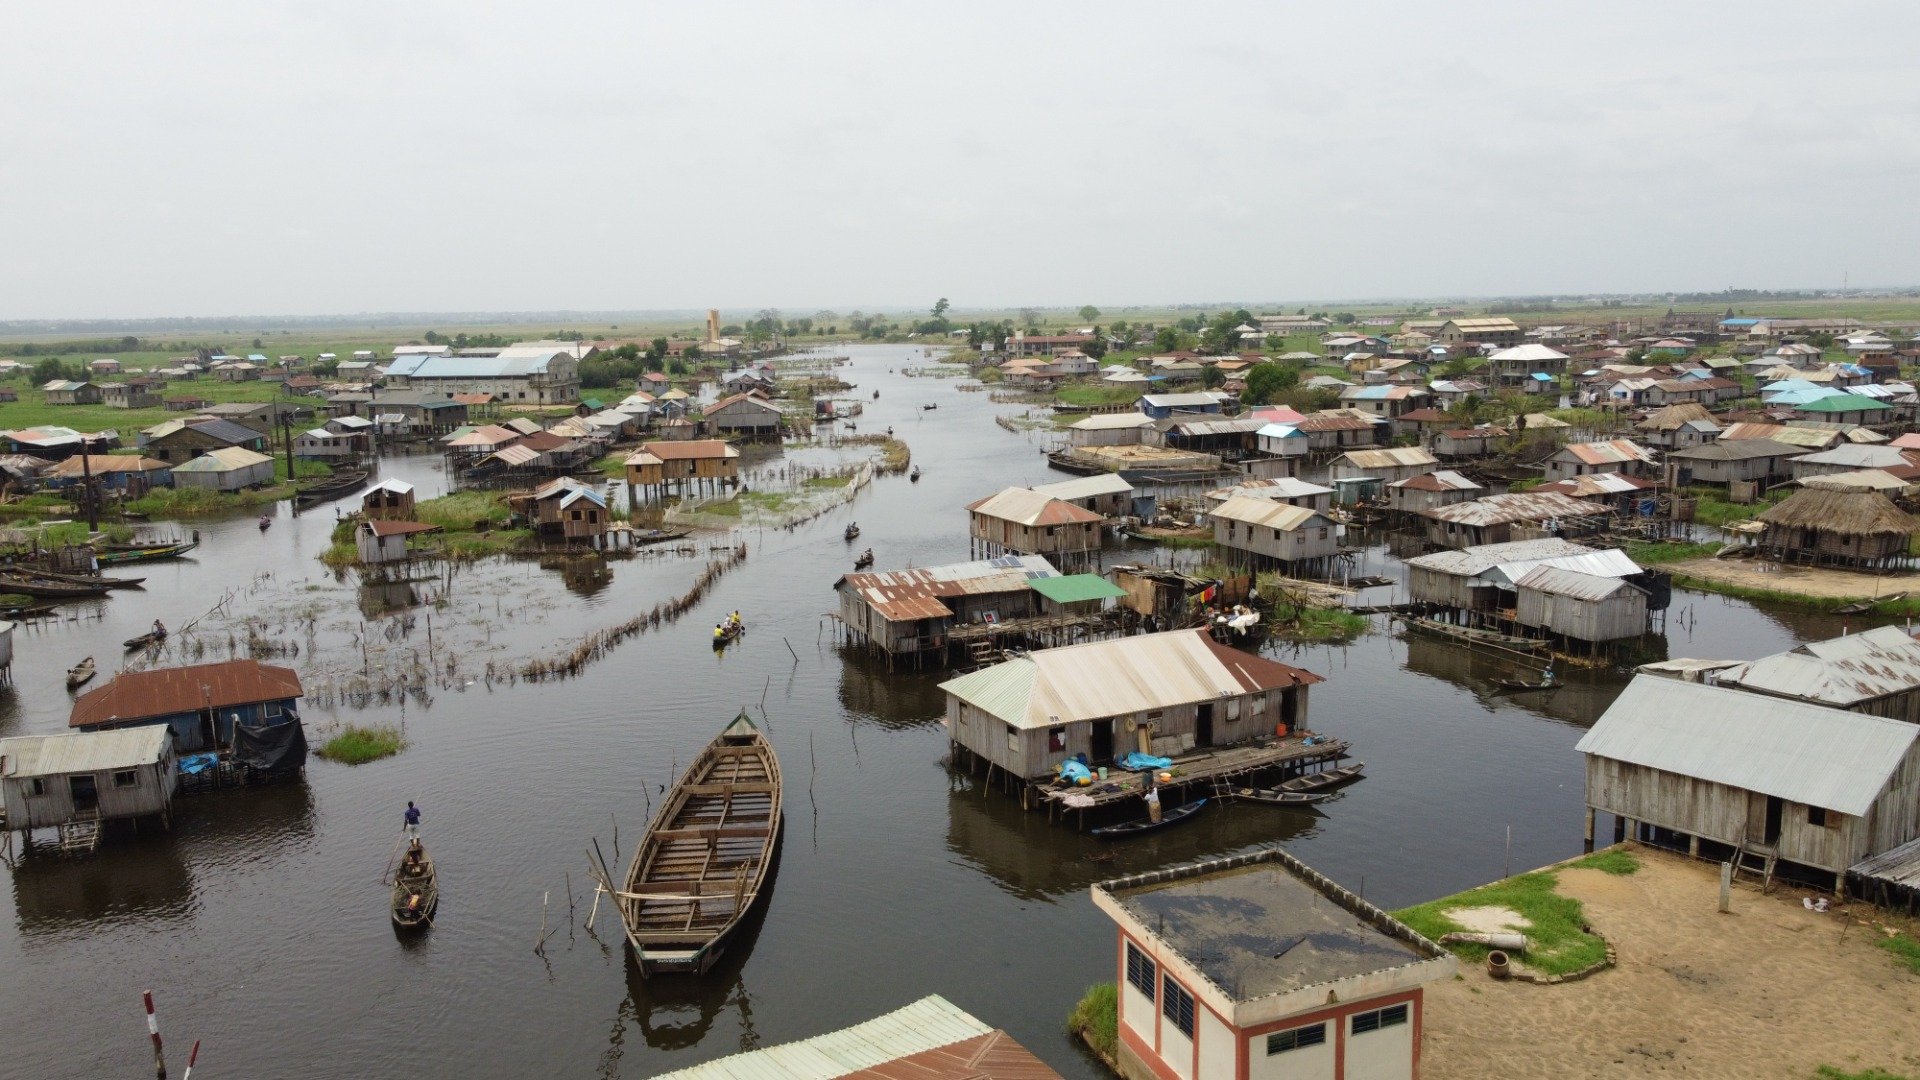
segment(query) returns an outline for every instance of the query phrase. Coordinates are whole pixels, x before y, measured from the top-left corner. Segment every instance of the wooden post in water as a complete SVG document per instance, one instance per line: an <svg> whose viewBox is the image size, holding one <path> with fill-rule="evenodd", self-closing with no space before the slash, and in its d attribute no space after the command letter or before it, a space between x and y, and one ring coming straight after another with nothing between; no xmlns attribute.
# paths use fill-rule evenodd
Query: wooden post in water
<svg viewBox="0 0 1920 1080"><path fill-rule="evenodd" d="M154 1008L152 991L143 991L143 1001L154 1054L155 1074L157 1080L166 1080L167 1072L163 1052L163 1045Z"/></svg>

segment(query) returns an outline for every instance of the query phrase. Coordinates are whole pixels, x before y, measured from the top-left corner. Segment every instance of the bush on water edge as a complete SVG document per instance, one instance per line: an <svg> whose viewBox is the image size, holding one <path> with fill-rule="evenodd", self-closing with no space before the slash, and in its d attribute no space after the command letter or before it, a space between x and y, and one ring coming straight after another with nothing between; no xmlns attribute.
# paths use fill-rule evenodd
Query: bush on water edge
<svg viewBox="0 0 1920 1080"><path fill-rule="evenodd" d="M295 492L294 484L282 483L262 488L228 492L202 488L155 488L140 498L125 503L123 508L152 518L208 516L240 510L256 509L292 497Z"/></svg>
<svg viewBox="0 0 1920 1080"><path fill-rule="evenodd" d="M1109 1060L1117 1060L1117 1013L1118 1009L1117 986L1112 982L1093 985L1072 1011L1067 1022L1068 1032L1082 1038L1097 1052Z"/></svg>
<svg viewBox="0 0 1920 1080"><path fill-rule="evenodd" d="M397 754L405 748L406 742L396 728L385 726L368 726L348 725L330 738L316 750L316 754L325 759L349 765L362 764Z"/></svg>
<svg viewBox="0 0 1920 1080"><path fill-rule="evenodd" d="M1584 910L1578 900L1558 894L1558 869L1531 872L1394 913L1397 918L1433 941L1448 933L1468 930L1447 915L1452 910L1480 907L1508 908L1527 920L1528 950L1519 958L1529 968L1545 974L1569 974L1605 960L1606 944L1602 938L1585 930ZM1640 864L1630 852L1613 849L1569 864L1571 868L1587 868L1615 874L1633 873ZM1485 946L1464 943L1447 946L1464 960L1483 961L1490 950Z"/></svg>

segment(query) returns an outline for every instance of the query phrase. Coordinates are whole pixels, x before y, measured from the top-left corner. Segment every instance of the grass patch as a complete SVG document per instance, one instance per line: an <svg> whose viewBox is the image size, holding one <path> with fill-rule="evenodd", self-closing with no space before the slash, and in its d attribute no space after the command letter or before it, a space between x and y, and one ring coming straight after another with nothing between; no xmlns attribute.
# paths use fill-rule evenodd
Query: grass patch
<svg viewBox="0 0 1920 1080"><path fill-rule="evenodd" d="M473 532L504 526L511 517L511 509L498 493L483 491L464 491L426 500L416 504L415 519L423 523L437 525L446 533Z"/></svg>
<svg viewBox="0 0 1920 1080"><path fill-rule="evenodd" d="M225 492L202 488L156 488L140 498L124 503L124 509L153 518L171 518L211 516L256 509L290 498L295 494L295 486L289 482L234 492Z"/></svg>
<svg viewBox="0 0 1920 1080"><path fill-rule="evenodd" d="M296 457L294 461L293 479L321 478L331 476L334 470L324 462ZM282 454L274 457L275 479L282 482L289 480L286 457Z"/></svg>
<svg viewBox="0 0 1920 1080"><path fill-rule="evenodd" d="M1895 936L1881 939L1878 944L1893 954L1911 973L1920 974L1920 942L1908 936Z"/></svg>
<svg viewBox="0 0 1920 1080"><path fill-rule="evenodd" d="M811 489L835 489L844 488L850 484L852 479L850 476L838 475L831 475L809 478L804 483L805 487Z"/></svg>
<svg viewBox="0 0 1920 1080"><path fill-rule="evenodd" d="M591 467L596 471L604 475L615 478L624 478L626 474L625 460L627 453L606 455L592 463Z"/></svg>
<svg viewBox="0 0 1920 1080"><path fill-rule="evenodd" d="M1752 518L1787 498L1793 492L1779 487L1758 501L1747 504L1738 504L1727 501L1724 490L1694 487L1687 489L1682 497L1696 500L1693 520L1701 524L1720 526Z"/></svg>
<svg viewBox="0 0 1920 1080"><path fill-rule="evenodd" d="M1120 384L1086 383L1061 386L1054 395L1060 403L1087 407L1105 405L1132 404L1144 393L1139 384Z"/></svg>
<svg viewBox="0 0 1920 1080"><path fill-rule="evenodd" d="M1371 625L1366 617L1343 609L1335 608L1296 607L1288 604L1277 604L1269 618L1277 635L1292 641L1346 641L1365 634Z"/></svg>
<svg viewBox="0 0 1920 1080"><path fill-rule="evenodd" d="M1641 866L1640 861L1629 851L1622 848L1610 848L1589 855L1570 864L1573 868L1592 869L1615 875L1623 876L1635 873Z"/></svg>
<svg viewBox="0 0 1920 1080"><path fill-rule="evenodd" d="M1578 900L1558 894L1558 871L1548 870L1528 873L1396 912L1394 916L1436 942L1444 934L1468 930L1448 916L1452 910L1480 907L1500 907L1512 910L1532 923L1525 931L1530 947L1522 959L1528 968L1546 974L1566 974L1605 960L1606 944L1601 938L1584 930L1583 908ZM1630 873L1639 865L1626 851L1600 852L1573 865L1619 874ZM1483 961L1490 950L1485 945L1457 944L1447 947L1467 961Z"/></svg>
<svg viewBox="0 0 1920 1080"><path fill-rule="evenodd" d="M1642 566L1649 566L1713 556L1721 547L1716 543L1662 543L1639 541L1630 541L1623 545L1623 549L1630 559Z"/></svg>
<svg viewBox="0 0 1920 1080"><path fill-rule="evenodd" d="M1068 1032L1079 1036L1091 1047L1109 1060L1117 1059L1117 1023L1118 1001L1116 983L1108 982L1092 986L1069 1015L1067 1025Z"/></svg>
<svg viewBox="0 0 1920 1080"><path fill-rule="evenodd" d="M316 754L324 759L350 765L358 765L398 754L406 747L406 741L397 728L386 726L368 726L348 725L315 750Z"/></svg>
<svg viewBox="0 0 1920 1080"><path fill-rule="evenodd" d="M1813 1074L1815 1080L1914 1080L1909 1076L1890 1072L1877 1068L1870 1068L1860 1071L1845 1071L1833 1066L1822 1065Z"/></svg>

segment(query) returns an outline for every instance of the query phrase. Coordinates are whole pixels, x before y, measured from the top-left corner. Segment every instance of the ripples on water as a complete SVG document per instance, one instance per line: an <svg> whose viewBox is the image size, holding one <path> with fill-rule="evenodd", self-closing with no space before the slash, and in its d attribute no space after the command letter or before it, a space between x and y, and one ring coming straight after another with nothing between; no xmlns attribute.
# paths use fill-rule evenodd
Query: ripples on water
<svg viewBox="0 0 1920 1080"><path fill-rule="evenodd" d="M988 395L898 374L911 350L878 345L854 349L862 434L893 425L924 471L921 483L885 477L848 507L792 530L745 530L752 552L683 623L634 638L572 681L450 689L363 711L307 707L309 726L345 719L403 724L412 746L400 757L354 769L313 761L303 784L179 800L175 831L119 842L88 861L37 860L12 872L0 906L0 1014L10 1017L6 1076L118 1075L144 1066L138 990L154 988L176 1064L197 1037L210 1075L358 1077L396 1071L469 1076L642 1076L851 1024L937 991L1015 1036L1068 1076L1101 1075L1060 1030L1086 985L1114 977L1113 932L1085 894L1100 879L1278 842L1371 899L1395 907L1498 877L1510 824L1516 869L1566 857L1580 850L1582 778L1573 744L1624 683L1611 675L1515 700L1490 694L1498 664L1425 640L1376 631L1349 646L1277 647L1276 656L1329 677L1312 691L1312 726L1352 741L1369 779L1319 807L1212 806L1188 827L1124 844L1100 844L947 775L937 674L898 674L836 648L824 618L849 557L840 530L856 517L883 570L967 559L964 503L1010 484L1050 481L1038 435L997 428ZM444 614L435 627L469 672L493 657L552 653L684 590L700 561L658 557L611 564L611 577L506 562L364 593L317 563L334 520L330 507L293 519L284 508L264 535L248 519L201 525L205 542L192 560L148 566L146 591L72 609L73 620L21 629L12 690L0 692L0 735L64 730L68 706L62 672L81 656L120 657L119 642L159 618L176 627L204 612L226 589L272 574L258 595L320 605L323 637L383 630L386 610L445 590L489 624L464 645ZM644 981L624 957L617 921L602 913L598 940L585 933L587 845L597 836L611 861L628 856L665 784L738 709L762 703L789 784L785 854L765 917L705 981ZM1840 632L1833 618L1763 613L1743 603L1681 592L1670 654L1749 657ZM439 923L416 943L395 940L379 880L407 799L419 800L444 888ZM396 457L384 466L434 496L446 488L435 457ZM738 607L752 632L720 655L707 645L709 620ZM544 895L556 934L535 956ZM1399 565L1376 547L1366 571L1394 576Z"/></svg>

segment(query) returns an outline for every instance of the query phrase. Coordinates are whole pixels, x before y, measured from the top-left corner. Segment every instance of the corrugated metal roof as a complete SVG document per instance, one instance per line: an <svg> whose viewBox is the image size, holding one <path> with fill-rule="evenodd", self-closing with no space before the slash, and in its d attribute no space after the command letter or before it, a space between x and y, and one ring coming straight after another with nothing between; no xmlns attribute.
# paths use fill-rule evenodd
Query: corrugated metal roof
<svg viewBox="0 0 1920 1080"><path fill-rule="evenodd" d="M1399 489L1440 492L1482 490L1482 486L1453 470L1437 470L1391 483L1386 486Z"/></svg>
<svg viewBox="0 0 1920 1080"><path fill-rule="evenodd" d="M490 459L497 460L511 467L525 466L537 461L542 457L542 453L525 446L512 445L502 447L489 456Z"/></svg>
<svg viewBox="0 0 1920 1080"><path fill-rule="evenodd" d="M1558 538L1541 539L1475 546L1462 549L1436 552L1406 560L1408 565L1452 575L1475 576L1502 564L1534 563L1553 558L1593 553L1593 549Z"/></svg>
<svg viewBox="0 0 1920 1080"><path fill-rule="evenodd" d="M1439 460L1425 449L1416 447L1392 448L1348 451L1335 461L1343 461L1358 468L1390 468L1439 465Z"/></svg>
<svg viewBox="0 0 1920 1080"><path fill-rule="evenodd" d="M1308 525L1316 519L1328 522L1320 513L1312 509L1274 500L1247 496L1234 496L1208 512L1211 517L1289 532Z"/></svg>
<svg viewBox="0 0 1920 1080"><path fill-rule="evenodd" d="M1131 494L1133 486L1117 473L1103 473L1060 482L1033 486L1032 491L1050 497L1069 501L1109 494Z"/></svg>
<svg viewBox="0 0 1920 1080"><path fill-rule="evenodd" d="M242 447L222 447L205 453L190 461L173 467L174 473L223 472L236 471L272 461L270 457Z"/></svg>
<svg viewBox="0 0 1920 1080"><path fill-rule="evenodd" d="M71 773L95 772L127 768L162 760L170 743L171 730L164 725L150 725L105 732L78 732L38 736L24 736L0 739L0 776L15 777L53 776Z"/></svg>
<svg viewBox="0 0 1920 1080"><path fill-rule="evenodd" d="M1553 518L1586 516L1595 513L1595 507L1564 494L1553 491L1528 491L1485 496L1475 500L1422 510L1421 514L1438 520L1478 527L1529 521L1542 521Z"/></svg>
<svg viewBox="0 0 1920 1080"><path fill-rule="evenodd" d="M1910 483L1883 469L1871 468L1808 477L1798 482L1804 487L1829 490L1856 491L1872 490L1883 491L1904 490Z"/></svg>
<svg viewBox="0 0 1920 1080"><path fill-rule="evenodd" d="M409 355L397 357L387 368L388 377L429 378L516 378L545 374L554 358L571 356L567 349L539 347L529 348L507 347L490 356L478 355L445 356L441 355Z"/></svg>
<svg viewBox="0 0 1920 1080"><path fill-rule="evenodd" d="M1855 816L1866 814L1920 734L1920 725L1787 699L1649 675L1638 675L1575 747L1579 752L1705 780Z"/></svg>
<svg viewBox="0 0 1920 1080"><path fill-rule="evenodd" d="M1252 417L1203 420L1178 420L1170 423L1170 428L1186 435L1215 435L1252 433L1257 432L1266 426L1268 422L1261 418Z"/></svg>
<svg viewBox="0 0 1920 1080"><path fill-rule="evenodd" d="M1530 343L1496 351L1487 358L1491 361L1504 362L1533 362L1567 360L1568 355L1545 345L1534 343ZM1466 322L1455 320L1455 324L1463 329L1467 329ZM1498 320L1512 326L1510 320ZM1480 320L1468 320L1467 322L1474 322Z"/></svg>
<svg viewBox="0 0 1920 1080"><path fill-rule="evenodd" d="M1020 592L1038 578L1056 576L1058 572L1042 555L1012 556L936 567L879 572L855 573L844 576L835 586L853 588L870 607L890 621L908 621L952 616L953 612L938 598L952 596Z"/></svg>
<svg viewBox="0 0 1920 1080"><path fill-rule="evenodd" d="M1180 408L1218 406L1221 399L1210 393L1196 392L1190 393L1146 395L1141 400L1149 406L1159 408Z"/></svg>
<svg viewBox="0 0 1920 1080"><path fill-rule="evenodd" d="M1105 520L1102 516L1065 501L1025 488L1012 487L968 505L969 512L1028 526L1096 523Z"/></svg>
<svg viewBox="0 0 1920 1080"><path fill-rule="evenodd" d="M1564 455L1570 455L1576 460L1586 464L1612 464L1634 462L1654 463L1655 459L1651 452L1630 440L1619 439L1606 441L1568 444L1560 453Z"/></svg>
<svg viewBox="0 0 1920 1080"><path fill-rule="evenodd" d="M1623 494L1657 488L1657 482L1611 472L1586 474L1540 485L1530 490L1537 492L1555 492L1574 498L1588 498L1600 495Z"/></svg>
<svg viewBox="0 0 1920 1080"><path fill-rule="evenodd" d="M1202 628L1107 640L1045 650L948 681L941 688L1013 726L1025 729L1152 710L1266 689L1278 689L1322 681L1322 676L1215 643Z"/></svg>
<svg viewBox="0 0 1920 1080"><path fill-rule="evenodd" d="M222 662L121 673L104 686L82 695L73 705L69 726L82 727L117 720L135 720L178 713L302 697L302 687L293 669L246 660Z"/></svg>
<svg viewBox="0 0 1920 1080"><path fill-rule="evenodd" d="M738 1054L661 1075L655 1080L828 1080L992 1032L988 1026L935 994L873 1020L796 1042Z"/></svg>
<svg viewBox="0 0 1920 1080"><path fill-rule="evenodd" d="M1805 453L1807 448L1767 439L1753 438L1729 439L1723 435L1721 439L1698 446L1671 452L1668 459L1707 461L1734 461L1776 457L1796 457Z"/></svg>
<svg viewBox="0 0 1920 1080"><path fill-rule="evenodd" d="M1305 481L1295 477L1277 477L1244 481L1234 486L1208 492L1206 497L1219 503L1238 496L1262 499L1308 498L1333 494L1333 489Z"/></svg>
<svg viewBox="0 0 1920 1080"><path fill-rule="evenodd" d="M1077 574L1071 575L1034 578L1028 581L1030 588L1057 603L1072 603L1115 598L1127 595L1124 590L1096 574Z"/></svg>
<svg viewBox="0 0 1920 1080"><path fill-rule="evenodd" d="M1634 587L1621 578L1590 575L1548 564L1538 564L1513 582L1517 589L1536 591L1586 601L1597 601L1605 599L1622 589Z"/></svg>
<svg viewBox="0 0 1920 1080"><path fill-rule="evenodd" d="M1910 460L1900 450L1889 445L1873 445L1854 443L1846 443L1824 451L1799 457L1796 461L1811 464L1843 465L1850 468L1865 469L1876 469L1910 464Z"/></svg>
<svg viewBox="0 0 1920 1080"><path fill-rule="evenodd" d="M1807 644L1728 669L1718 681L1749 689L1843 707L1891 694L1920 688L1920 644L1897 626L1885 626L1851 635Z"/></svg>
<svg viewBox="0 0 1920 1080"><path fill-rule="evenodd" d="M1139 412L1124 413L1094 414L1083 418L1068 426L1077 430L1101 430L1124 429L1145 426L1151 423L1151 419Z"/></svg>
<svg viewBox="0 0 1920 1080"><path fill-rule="evenodd" d="M718 440L698 440L647 442L640 450L663 461L714 458L737 458L741 455L738 450L726 442Z"/></svg>
<svg viewBox="0 0 1920 1080"><path fill-rule="evenodd" d="M1495 584L1512 584L1536 567L1546 566L1596 577L1617 578L1632 577L1643 570L1620 549L1612 548L1542 559L1500 563L1481 576Z"/></svg>

